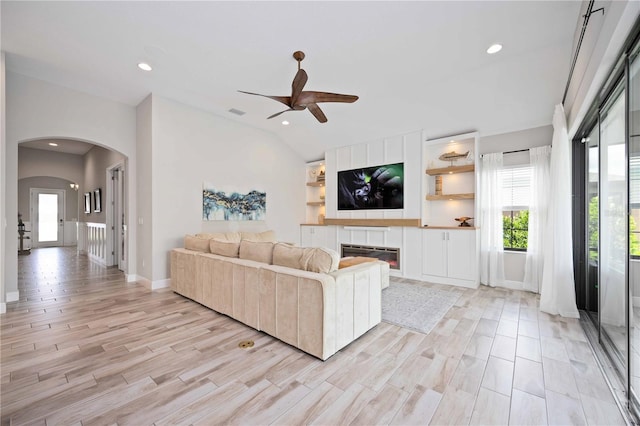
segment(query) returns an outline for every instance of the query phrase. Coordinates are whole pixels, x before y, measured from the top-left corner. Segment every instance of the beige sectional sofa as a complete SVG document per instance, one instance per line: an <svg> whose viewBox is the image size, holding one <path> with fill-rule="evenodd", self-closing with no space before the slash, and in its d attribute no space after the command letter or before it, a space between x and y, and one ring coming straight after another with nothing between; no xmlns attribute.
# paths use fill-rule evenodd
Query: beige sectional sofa
<svg viewBox="0 0 640 426"><path fill-rule="evenodd" d="M275 337L312 355L324 360L381 322L381 290L389 283L389 265L385 262L375 261L338 269L339 256L333 250L297 247L287 244L267 241L275 238L270 234L234 234L195 235L185 237L185 247L171 250L171 283L173 291Z"/></svg>

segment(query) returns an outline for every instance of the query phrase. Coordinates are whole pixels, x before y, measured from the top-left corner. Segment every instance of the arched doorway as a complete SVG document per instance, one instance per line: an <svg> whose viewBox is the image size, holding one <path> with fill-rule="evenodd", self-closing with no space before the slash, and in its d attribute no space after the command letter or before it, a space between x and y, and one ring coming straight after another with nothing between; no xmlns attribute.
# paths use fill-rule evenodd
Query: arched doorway
<svg viewBox="0 0 640 426"><path fill-rule="evenodd" d="M36 239L31 241L34 247L51 245L64 246L72 245L69 236L72 230L75 237L73 243L77 244L78 253L85 254L98 263L104 266L115 266L126 272L126 255L129 243L127 233L127 198L128 186L126 177L127 157L118 152L90 142L61 138L42 138L21 142L18 147L18 211L29 211L24 216L27 228L31 230L32 239L39 236L33 219L40 217L34 209L35 194L46 193L55 190L64 191L67 196L64 210L59 219L61 232L67 235L66 243L58 243L40 244ZM30 200L29 208L19 200ZM43 188L51 189L46 192Z"/></svg>

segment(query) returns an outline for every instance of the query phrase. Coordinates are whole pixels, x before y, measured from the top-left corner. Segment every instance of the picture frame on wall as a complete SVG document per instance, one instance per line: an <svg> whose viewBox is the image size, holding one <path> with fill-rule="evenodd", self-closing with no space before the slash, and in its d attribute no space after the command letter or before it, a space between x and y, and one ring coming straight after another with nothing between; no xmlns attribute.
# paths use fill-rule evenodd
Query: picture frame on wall
<svg viewBox="0 0 640 426"><path fill-rule="evenodd" d="M95 190L94 191L94 212L97 213L101 212L101 189L99 188Z"/></svg>
<svg viewBox="0 0 640 426"><path fill-rule="evenodd" d="M85 194L84 192L84 204L85 208L84 211L86 214L90 214L91 212L91 194L90 192L86 192Z"/></svg>

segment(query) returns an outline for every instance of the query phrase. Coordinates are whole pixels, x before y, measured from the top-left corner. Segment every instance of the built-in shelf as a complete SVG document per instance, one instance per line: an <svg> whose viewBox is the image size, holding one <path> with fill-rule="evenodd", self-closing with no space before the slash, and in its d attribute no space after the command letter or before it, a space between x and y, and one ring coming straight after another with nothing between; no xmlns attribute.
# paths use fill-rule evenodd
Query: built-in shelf
<svg viewBox="0 0 640 426"><path fill-rule="evenodd" d="M325 186L325 182L323 181L317 181L315 182L307 182L306 184L307 186L316 187L323 187Z"/></svg>
<svg viewBox="0 0 640 426"><path fill-rule="evenodd" d="M441 168L427 169L426 174L433 176L449 174L460 173L472 172L476 169L474 164L468 164L470 165L453 166Z"/></svg>
<svg viewBox="0 0 640 426"><path fill-rule="evenodd" d="M451 200L456 200L475 199L475 193L464 193L462 194L453 194L431 195L427 195L425 200L433 201L445 200L443 201Z"/></svg>
<svg viewBox="0 0 640 426"><path fill-rule="evenodd" d="M307 202L306 204L309 206L324 206L325 204L325 202L323 201L315 201L311 202Z"/></svg>

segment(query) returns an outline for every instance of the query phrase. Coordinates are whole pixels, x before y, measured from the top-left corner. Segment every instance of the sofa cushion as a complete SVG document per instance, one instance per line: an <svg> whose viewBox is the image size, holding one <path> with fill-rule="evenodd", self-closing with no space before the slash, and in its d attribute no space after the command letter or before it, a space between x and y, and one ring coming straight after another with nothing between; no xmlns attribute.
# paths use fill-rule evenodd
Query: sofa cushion
<svg viewBox="0 0 640 426"><path fill-rule="evenodd" d="M311 249L312 253L307 264L306 270L311 272L324 273L329 273L338 270L339 263L340 259L339 255L336 251L326 248L321 248L320 247Z"/></svg>
<svg viewBox="0 0 640 426"><path fill-rule="evenodd" d="M205 253L209 253L209 239L196 236L192 235L185 235L184 240L184 248L191 250Z"/></svg>
<svg viewBox="0 0 640 426"><path fill-rule="evenodd" d="M211 253L227 257L239 258L239 253L240 243L236 242L219 239L213 239L209 240L210 244L210 251Z"/></svg>
<svg viewBox="0 0 640 426"><path fill-rule="evenodd" d="M241 239L252 240L250 241L267 242L276 242L275 232L271 230L266 231L259 233L241 232Z"/></svg>
<svg viewBox="0 0 640 426"><path fill-rule="evenodd" d="M271 242L266 242L247 240L243 240L240 242L239 257L242 259L246 259L268 264L272 264L273 254L273 248L274 244Z"/></svg>
<svg viewBox="0 0 640 426"><path fill-rule="evenodd" d="M227 241L237 242L241 242L241 234L238 232L228 232L226 233L202 233L196 234L197 237L209 239L215 239Z"/></svg>
<svg viewBox="0 0 640 426"><path fill-rule="evenodd" d="M277 265L302 270L306 270L309 259L313 253L313 249L297 247L287 243L275 243L273 250L273 265Z"/></svg>

